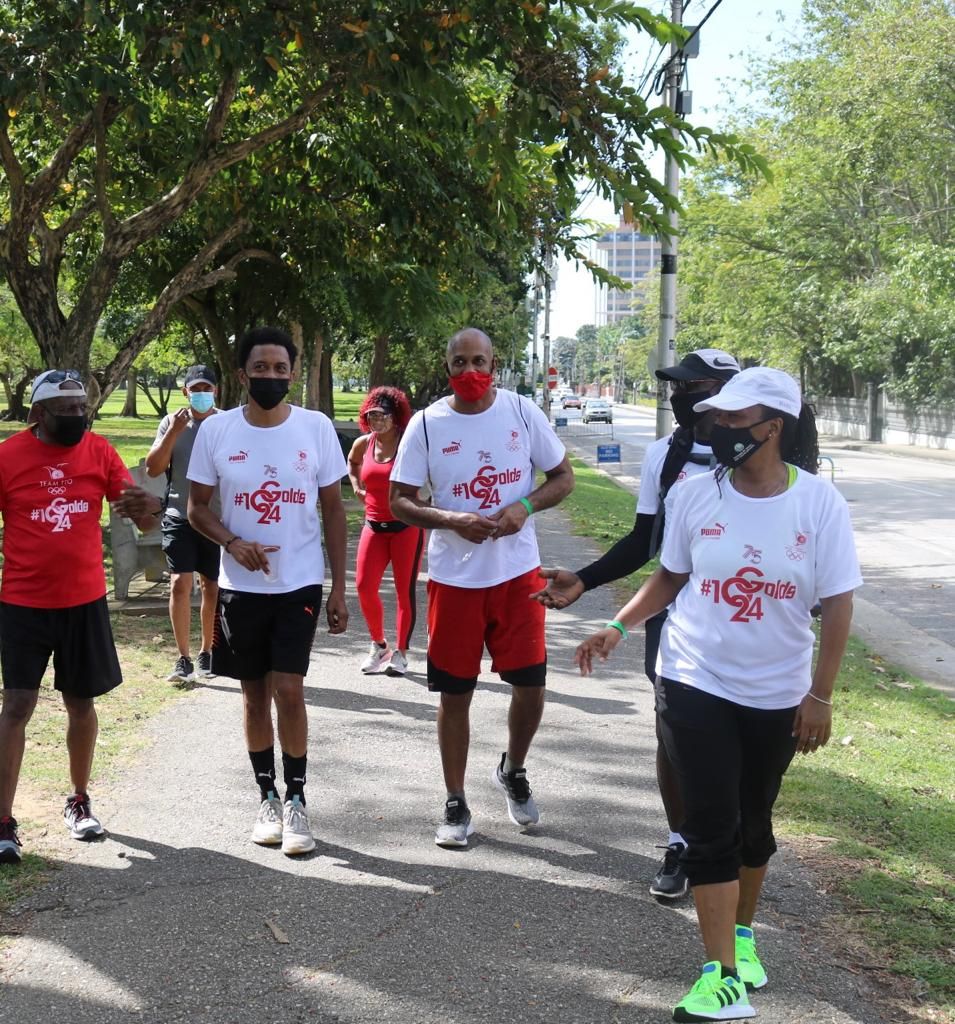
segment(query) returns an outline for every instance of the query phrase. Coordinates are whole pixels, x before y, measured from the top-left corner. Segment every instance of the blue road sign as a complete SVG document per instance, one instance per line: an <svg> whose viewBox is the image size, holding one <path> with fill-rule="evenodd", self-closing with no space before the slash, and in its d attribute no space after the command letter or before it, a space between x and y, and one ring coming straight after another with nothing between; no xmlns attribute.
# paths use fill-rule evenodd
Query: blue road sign
<svg viewBox="0 0 955 1024"><path fill-rule="evenodd" d="M621 451L619 442L618 443L602 444L597 445L597 463L621 463Z"/></svg>
<svg viewBox="0 0 955 1024"><path fill-rule="evenodd" d="M559 416L555 418L555 427L566 427L568 422L567 418Z"/></svg>

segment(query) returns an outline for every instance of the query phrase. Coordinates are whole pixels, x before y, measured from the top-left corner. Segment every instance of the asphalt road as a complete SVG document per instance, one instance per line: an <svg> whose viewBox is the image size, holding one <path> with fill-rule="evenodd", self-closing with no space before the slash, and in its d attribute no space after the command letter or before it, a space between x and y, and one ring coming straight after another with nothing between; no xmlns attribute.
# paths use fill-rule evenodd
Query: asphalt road
<svg viewBox="0 0 955 1024"><path fill-rule="evenodd" d="M418 673L404 680L362 676L357 668L367 645L353 596L351 629L343 639L319 634L305 686L310 723L309 806L319 843L314 855L293 861L247 840L258 803L241 734L238 685L213 678L150 725L150 745L121 780L96 785L94 795L110 836L92 845L55 840L53 879L1 923L17 936L0 948L0 1021L7 1024L47 1020L104 1024L267 1024L381 1024L648 1024L670 1020L670 1009L694 980L703 957L690 905L660 906L646 892L666 837L655 785L652 698L642 672L642 639L636 635L594 679L582 680L570 662L576 642L610 616L619 599L605 587L548 620L550 672L545 720L529 761L529 774L544 815L541 828L523 833L510 824L489 776L504 744L507 689L487 673L475 698L468 791L477 830L467 851L444 851L433 845L433 828L444 798L434 733L435 701ZM870 968L829 935L832 910L822 880L807 874L785 846L771 869L757 931L771 983L754 998L762 1019L777 1024L878 1024L910 1018L884 1014ZM559 511L540 516L545 561L569 564L596 553L571 533Z"/></svg>
<svg viewBox="0 0 955 1024"><path fill-rule="evenodd" d="M955 695L955 452L920 453L919 449L881 446L823 438L824 472L832 471L834 482L849 503L865 585L856 595L854 629L882 656ZM656 437L653 410L617 405L614 409L613 440L621 444L622 464L603 467L636 492L644 449ZM568 418L567 439L587 461L596 462L596 444L611 441L609 431L599 425L582 426L574 409L555 414Z"/></svg>

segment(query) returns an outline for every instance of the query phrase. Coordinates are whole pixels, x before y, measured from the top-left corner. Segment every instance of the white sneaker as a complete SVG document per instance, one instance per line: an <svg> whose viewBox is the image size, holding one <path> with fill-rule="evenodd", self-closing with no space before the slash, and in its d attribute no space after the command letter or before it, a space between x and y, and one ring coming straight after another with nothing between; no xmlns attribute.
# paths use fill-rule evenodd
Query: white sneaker
<svg viewBox="0 0 955 1024"><path fill-rule="evenodd" d="M390 676L405 676L408 668L408 663L406 655L399 650L395 650L385 670L386 674Z"/></svg>
<svg viewBox="0 0 955 1024"><path fill-rule="evenodd" d="M285 801L284 808L282 842L282 852L288 856L300 855L310 852L315 849L316 844L312 834L306 808L301 804L298 796L294 796L291 801Z"/></svg>
<svg viewBox="0 0 955 1024"><path fill-rule="evenodd" d="M379 674L385 671L385 667L392 658L392 652L390 646L386 643L384 647L380 647L377 643L372 642L369 649L369 654L360 666L362 673L367 674Z"/></svg>
<svg viewBox="0 0 955 1024"><path fill-rule="evenodd" d="M252 833L252 840L255 844L270 846L281 844L283 839L283 805L274 792L269 798L262 801Z"/></svg>
<svg viewBox="0 0 955 1024"><path fill-rule="evenodd" d="M88 840L104 834L105 830L99 821L92 812L88 795L75 793L66 802L63 814L65 824L72 838L80 840Z"/></svg>

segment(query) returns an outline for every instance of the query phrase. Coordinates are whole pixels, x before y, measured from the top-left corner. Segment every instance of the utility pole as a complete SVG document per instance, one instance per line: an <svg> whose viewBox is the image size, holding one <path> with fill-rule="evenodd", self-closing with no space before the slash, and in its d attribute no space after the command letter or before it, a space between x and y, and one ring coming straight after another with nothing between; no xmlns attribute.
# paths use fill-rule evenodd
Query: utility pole
<svg viewBox="0 0 955 1024"><path fill-rule="evenodd" d="M550 365L551 356L550 343L550 321L551 297L554 274L554 266L553 249L548 248L545 254L544 280L544 313L543 336L543 410L546 416L550 419L551 401L551 395L547 375Z"/></svg>
<svg viewBox="0 0 955 1024"><path fill-rule="evenodd" d="M661 246L660 322L657 349L657 369L675 364L677 242L678 214L674 211L667 211L667 219L671 233L662 235ZM677 111L679 89L683 74L683 57L680 45L675 41L671 43L665 86L666 103L671 111ZM672 414L668 405L668 386L665 381L657 380L656 434L658 438L672 433ZM668 194L677 200L679 195L679 166L675 157L669 153L666 158L665 187ZM671 0L671 23L682 24L683 0ZM678 139L678 132L674 128L670 133Z"/></svg>
<svg viewBox="0 0 955 1024"><path fill-rule="evenodd" d="M532 350L530 379L531 397L533 401L536 397L537 379L539 362L538 351L539 318L540 306L540 272L535 272L533 293L532 312Z"/></svg>

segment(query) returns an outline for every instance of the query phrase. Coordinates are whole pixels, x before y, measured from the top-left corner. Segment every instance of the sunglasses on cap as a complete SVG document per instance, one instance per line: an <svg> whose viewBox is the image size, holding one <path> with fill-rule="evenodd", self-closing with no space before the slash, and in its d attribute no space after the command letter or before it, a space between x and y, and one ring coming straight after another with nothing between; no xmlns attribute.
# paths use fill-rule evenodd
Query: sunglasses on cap
<svg viewBox="0 0 955 1024"><path fill-rule="evenodd" d="M64 370L55 369L47 371L39 376L35 382L35 386L48 383L53 384L61 383L67 380L71 380L83 384L84 380L80 372L72 369Z"/></svg>

